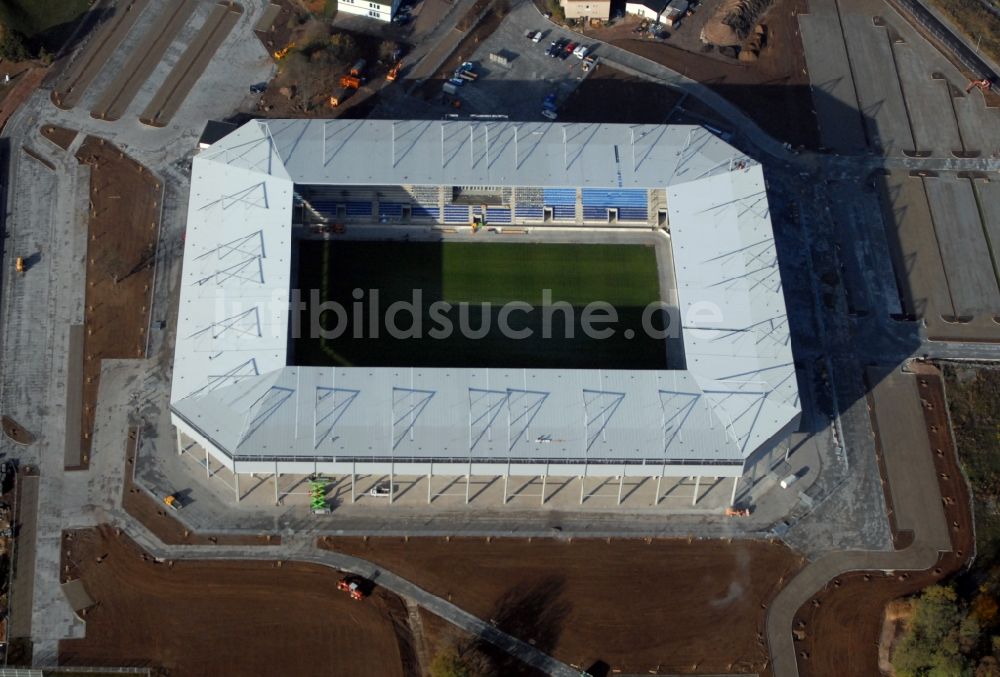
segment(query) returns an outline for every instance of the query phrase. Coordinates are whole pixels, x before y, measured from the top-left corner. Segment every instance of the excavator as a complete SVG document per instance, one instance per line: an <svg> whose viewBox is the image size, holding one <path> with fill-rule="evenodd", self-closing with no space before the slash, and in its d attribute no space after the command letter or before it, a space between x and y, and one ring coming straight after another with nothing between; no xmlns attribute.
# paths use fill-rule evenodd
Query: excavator
<svg viewBox="0 0 1000 677"><path fill-rule="evenodd" d="M23 257L17 256L15 263L15 268L17 273L21 273L23 274L26 270L26 266L25 261Z"/></svg>
<svg viewBox="0 0 1000 677"><path fill-rule="evenodd" d="M290 42L284 47L274 52L273 56L275 60L279 61L285 57L291 49L295 47L295 42Z"/></svg>
<svg viewBox="0 0 1000 677"><path fill-rule="evenodd" d="M965 90L966 93L970 93L972 90L977 88L985 92L991 90L991 84L990 80L986 79L980 79L976 80L971 80Z"/></svg>
<svg viewBox="0 0 1000 677"><path fill-rule="evenodd" d="M386 77L387 81L394 82L398 78L402 65L402 61L399 61L390 69Z"/></svg>
<svg viewBox="0 0 1000 677"><path fill-rule="evenodd" d="M363 74L366 63L365 59L361 59L351 66L348 74L343 75L340 79L339 83L342 88L349 89L359 89L364 82Z"/></svg>
<svg viewBox="0 0 1000 677"><path fill-rule="evenodd" d="M352 599L359 601L363 599L366 595L363 587L364 579L358 576L348 576L341 579L337 584L337 589L348 593Z"/></svg>

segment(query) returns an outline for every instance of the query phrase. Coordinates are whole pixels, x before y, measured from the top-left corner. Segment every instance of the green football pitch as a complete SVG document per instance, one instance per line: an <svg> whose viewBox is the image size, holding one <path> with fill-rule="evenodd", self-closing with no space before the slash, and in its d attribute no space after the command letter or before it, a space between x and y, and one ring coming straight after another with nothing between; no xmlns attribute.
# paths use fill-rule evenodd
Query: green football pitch
<svg viewBox="0 0 1000 677"><path fill-rule="evenodd" d="M655 249L638 245L370 242L301 240L299 252L299 289L306 308L299 315L294 363L303 366L368 366L663 369L667 367L666 342L642 331L643 310L660 299ZM584 307L594 302L610 304L617 316L617 321L590 325L598 329L613 329L612 335L604 339L586 335L582 329ZM398 312L392 325L408 334L405 338L390 336L387 312L397 302L413 302L415 290L419 295L419 310ZM500 326L503 305L515 301L530 305L507 313L506 323L517 334L505 335ZM319 326L338 335L320 338L310 317L318 317ZM317 302L335 302L343 311L318 311ZM659 310L654 314L656 326L663 326Z"/></svg>

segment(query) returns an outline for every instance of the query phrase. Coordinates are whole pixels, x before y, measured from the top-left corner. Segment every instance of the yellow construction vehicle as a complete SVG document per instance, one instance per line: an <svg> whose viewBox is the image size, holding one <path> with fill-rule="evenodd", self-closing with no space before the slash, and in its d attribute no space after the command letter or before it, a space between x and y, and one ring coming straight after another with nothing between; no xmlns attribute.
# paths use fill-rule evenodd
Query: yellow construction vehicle
<svg viewBox="0 0 1000 677"><path fill-rule="evenodd" d="M179 498L176 493L166 496L163 500L164 504L175 510L179 510L183 506Z"/></svg>
<svg viewBox="0 0 1000 677"><path fill-rule="evenodd" d="M340 88L349 89L358 89L362 86L362 81L360 77L352 75L342 75L339 81Z"/></svg>
<svg viewBox="0 0 1000 677"><path fill-rule="evenodd" d="M15 266L16 272L20 273L24 273L26 269L25 261L23 257L18 256L16 259Z"/></svg>
<svg viewBox="0 0 1000 677"><path fill-rule="evenodd" d="M291 49L295 47L295 42L290 42L284 47L274 52L273 55L274 59L279 61L285 57Z"/></svg>
<svg viewBox="0 0 1000 677"><path fill-rule="evenodd" d="M386 77L387 81L394 82L398 78L402 65L402 61L399 61L390 69Z"/></svg>

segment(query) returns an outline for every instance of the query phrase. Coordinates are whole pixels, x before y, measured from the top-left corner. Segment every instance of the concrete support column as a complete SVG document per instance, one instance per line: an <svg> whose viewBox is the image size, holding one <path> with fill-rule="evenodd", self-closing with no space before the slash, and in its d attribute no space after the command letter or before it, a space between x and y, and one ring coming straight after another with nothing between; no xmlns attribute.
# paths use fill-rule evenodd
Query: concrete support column
<svg viewBox="0 0 1000 677"><path fill-rule="evenodd" d="M617 505L621 505L623 489L624 479L624 473L618 478L620 479L617 500Z"/></svg>
<svg viewBox="0 0 1000 677"><path fill-rule="evenodd" d="M205 449L205 458L206 478L211 478L210 463L210 456L207 447Z"/></svg>
<svg viewBox="0 0 1000 677"><path fill-rule="evenodd" d="M546 469L542 476L542 487L540 505L544 506L546 498L546 485L548 464L546 464Z"/></svg>
<svg viewBox="0 0 1000 677"><path fill-rule="evenodd" d="M693 498L692 502L692 506L696 506L699 496L700 476L696 476L695 479L696 480L695 485Z"/></svg>
<svg viewBox="0 0 1000 677"><path fill-rule="evenodd" d="M738 483L741 477L737 476L733 478L733 486L731 496L730 504L731 506L735 504Z"/></svg>
<svg viewBox="0 0 1000 677"><path fill-rule="evenodd" d="M784 459L787 463L791 450L790 437L784 441L785 449Z"/></svg>
<svg viewBox="0 0 1000 677"><path fill-rule="evenodd" d="M656 492L654 500L654 506L658 506L661 494L661 483L663 476L661 472L661 475L657 477L655 488Z"/></svg>
<svg viewBox="0 0 1000 677"><path fill-rule="evenodd" d="M432 473L429 472L427 476L427 502L429 506L432 499Z"/></svg>
<svg viewBox="0 0 1000 677"><path fill-rule="evenodd" d="M275 500L275 506L280 505L279 484L279 477L277 463L275 460L274 467L274 472L273 476L274 480Z"/></svg>
<svg viewBox="0 0 1000 677"><path fill-rule="evenodd" d="M390 475L389 500L389 504L392 505L394 500L394 459L390 464Z"/></svg>
<svg viewBox="0 0 1000 677"><path fill-rule="evenodd" d="M470 494L471 474L472 464L471 457L470 455L466 477L466 483L465 502L467 506L470 499Z"/></svg>
<svg viewBox="0 0 1000 677"><path fill-rule="evenodd" d="M584 497L586 480L586 475L581 475L580 480L581 486L579 504L582 505L584 501Z"/></svg>
<svg viewBox="0 0 1000 677"><path fill-rule="evenodd" d="M236 497L236 502L239 503L241 499L239 481L239 474L235 470L235 463L233 472L234 476L234 486Z"/></svg>
<svg viewBox="0 0 1000 677"><path fill-rule="evenodd" d="M176 429L177 449L178 455L182 455L183 451L182 434L179 428Z"/></svg>
<svg viewBox="0 0 1000 677"><path fill-rule="evenodd" d="M351 504L355 504L355 499L356 493L355 489L356 475L352 465L351 482Z"/></svg>

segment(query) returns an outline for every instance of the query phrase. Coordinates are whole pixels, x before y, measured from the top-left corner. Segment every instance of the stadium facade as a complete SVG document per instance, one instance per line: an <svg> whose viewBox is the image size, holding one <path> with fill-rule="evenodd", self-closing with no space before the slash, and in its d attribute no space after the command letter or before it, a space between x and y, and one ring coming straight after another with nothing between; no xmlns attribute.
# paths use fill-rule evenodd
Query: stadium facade
<svg viewBox="0 0 1000 677"><path fill-rule="evenodd" d="M171 412L180 450L195 444L234 473L626 477L741 477L752 462L769 454L797 428L801 412L784 300L762 167L701 127L452 121L251 120L200 154L193 161L172 383ZM662 233L671 246L685 364L683 369L644 371L381 367L301 367L291 364L289 292L295 281L293 245L303 229L384 224L443 230L466 229L476 221L510 230L558 228L635 228Z"/></svg>

